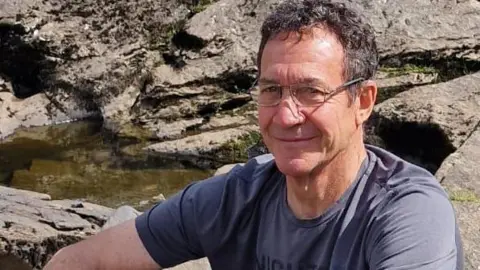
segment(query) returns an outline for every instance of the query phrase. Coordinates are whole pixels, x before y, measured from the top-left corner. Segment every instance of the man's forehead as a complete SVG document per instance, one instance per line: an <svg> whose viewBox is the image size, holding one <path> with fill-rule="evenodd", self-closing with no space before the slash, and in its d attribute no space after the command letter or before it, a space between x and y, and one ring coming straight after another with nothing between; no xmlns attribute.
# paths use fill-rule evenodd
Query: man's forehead
<svg viewBox="0 0 480 270"><path fill-rule="evenodd" d="M342 46L334 35L324 31L325 30L314 28L317 30L312 30L314 33L303 36L299 36L299 33L285 33L279 34L267 42L262 53L262 64L266 61L270 64L282 62L295 63L315 62L320 61L343 61L344 51Z"/></svg>
<svg viewBox="0 0 480 270"><path fill-rule="evenodd" d="M281 32L276 34L270 38L267 42L279 42L291 45L304 41L322 42L328 41L341 45L336 35L331 31L327 28L321 25L316 26L312 26L299 31Z"/></svg>

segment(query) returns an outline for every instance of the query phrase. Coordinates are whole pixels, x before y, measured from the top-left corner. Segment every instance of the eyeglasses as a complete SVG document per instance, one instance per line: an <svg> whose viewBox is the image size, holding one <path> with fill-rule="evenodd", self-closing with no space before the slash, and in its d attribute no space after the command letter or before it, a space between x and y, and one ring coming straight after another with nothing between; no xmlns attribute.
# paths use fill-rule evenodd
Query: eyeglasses
<svg viewBox="0 0 480 270"><path fill-rule="evenodd" d="M281 102L283 93L283 88L287 87L293 100L297 106L310 107L318 106L326 102L330 98L344 90L348 87L360 82L364 81L364 78L358 78L347 82L332 90L329 89L324 86L309 84L301 84L286 86L282 86L278 84L254 84L250 91L252 98L259 106L268 107L276 106Z"/></svg>

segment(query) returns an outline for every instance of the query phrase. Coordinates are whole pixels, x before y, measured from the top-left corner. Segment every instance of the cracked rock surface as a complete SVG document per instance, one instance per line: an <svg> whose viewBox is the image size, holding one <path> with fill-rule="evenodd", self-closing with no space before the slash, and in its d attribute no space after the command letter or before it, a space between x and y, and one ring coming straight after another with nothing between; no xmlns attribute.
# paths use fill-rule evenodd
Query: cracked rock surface
<svg viewBox="0 0 480 270"><path fill-rule="evenodd" d="M101 227L112 213L114 209L88 203L68 200L51 200L49 195L0 186L0 255L8 254L22 260L30 265L35 269L41 269L56 250L85 238L99 231Z"/></svg>

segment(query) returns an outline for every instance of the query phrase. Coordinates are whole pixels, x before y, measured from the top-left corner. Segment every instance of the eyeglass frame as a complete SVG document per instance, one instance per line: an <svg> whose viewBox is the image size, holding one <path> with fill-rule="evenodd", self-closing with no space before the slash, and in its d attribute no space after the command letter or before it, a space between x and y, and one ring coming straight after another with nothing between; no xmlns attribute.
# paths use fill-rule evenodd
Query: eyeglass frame
<svg viewBox="0 0 480 270"><path fill-rule="evenodd" d="M366 81L363 77L360 77L346 82L332 90L327 93L323 101L317 104L313 105L305 105L300 103L296 97L294 92L292 89L292 85L283 86L279 84L270 84L270 86L275 86L283 88L287 87L290 95L295 104L300 107L316 107L320 106L337 94L345 90L349 87L360 82ZM259 79L256 79L250 88L249 94L254 101L258 106L265 107L273 107L278 106L281 102L283 98L283 90L282 95L279 100L275 104L269 105L261 105L258 101L258 99L254 98L252 93L252 89L254 89L259 86L257 84Z"/></svg>

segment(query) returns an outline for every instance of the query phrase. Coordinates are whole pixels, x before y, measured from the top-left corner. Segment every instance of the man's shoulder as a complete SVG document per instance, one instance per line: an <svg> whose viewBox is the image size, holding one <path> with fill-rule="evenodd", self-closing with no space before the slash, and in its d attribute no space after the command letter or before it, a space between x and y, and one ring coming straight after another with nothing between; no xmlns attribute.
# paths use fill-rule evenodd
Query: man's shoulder
<svg viewBox="0 0 480 270"><path fill-rule="evenodd" d="M205 193L212 195L216 194L220 196L229 194L243 192L243 196L248 195L244 193L253 193L258 192L265 183L275 174L279 173L276 167L273 156L269 153L249 159L246 163L241 163L231 166L211 177L194 183L187 188L187 193L197 196L204 197Z"/></svg>
<svg viewBox="0 0 480 270"><path fill-rule="evenodd" d="M371 188L377 197L375 206L377 214L388 212L392 210L398 214L398 211L412 211L411 207L415 207L416 211L421 212L426 215L432 214L431 209L436 208L443 208L443 214L452 212L452 208L450 203L448 194L434 175L425 169L417 165L411 163L381 148L369 146L368 149L370 155L376 160L369 178L375 188ZM423 204L420 208L418 204Z"/></svg>
<svg viewBox="0 0 480 270"><path fill-rule="evenodd" d="M419 188L426 187L437 190L444 191L439 182L433 174L421 166L411 163L389 151L375 146L367 145L367 150L371 158L375 159L375 163L372 169L371 176L378 185L387 190L405 189L406 187Z"/></svg>

